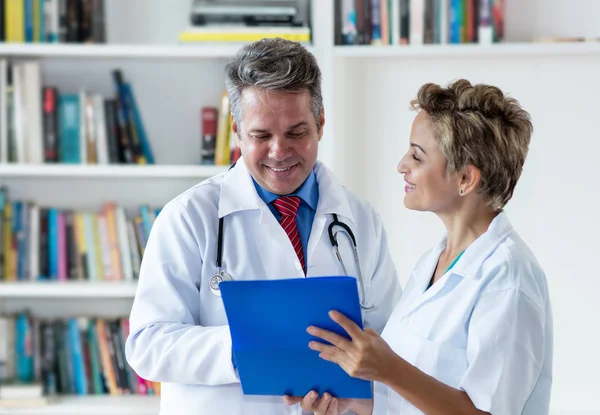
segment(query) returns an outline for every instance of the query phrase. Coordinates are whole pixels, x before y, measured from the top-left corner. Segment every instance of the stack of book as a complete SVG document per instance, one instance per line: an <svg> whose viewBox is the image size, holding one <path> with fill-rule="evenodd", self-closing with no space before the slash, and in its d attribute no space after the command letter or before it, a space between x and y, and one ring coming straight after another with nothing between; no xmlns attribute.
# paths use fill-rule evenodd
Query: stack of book
<svg viewBox="0 0 600 415"><path fill-rule="evenodd" d="M287 0L274 2L265 0L194 0L191 7L190 20L191 26L182 31L179 35L179 42L184 43L243 43L252 42L265 38L278 37L302 43L307 43L311 41L311 33L308 14L309 8L309 0Z"/></svg>
<svg viewBox="0 0 600 415"><path fill-rule="evenodd" d="M253 42L265 38L273 38L277 37L301 43L310 43L311 37L310 27L303 27L261 26L249 26L233 24L214 24L202 26L192 26L179 33L179 40L181 44L216 43L237 43L239 44Z"/></svg>
<svg viewBox="0 0 600 415"><path fill-rule="evenodd" d="M221 101L219 107L213 106L209 106L201 108L201 132L202 136L201 149L201 164L206 165L227 165L234 164L242 154L237 144L237 138L232 130L230 110L230 101L227 93L224 89L221 96Z"/></svg>
<svg viewBox="0 0 600 415"><path fill-rule="evenodd" d="M54 86L42 84L40 62L35 60L15 61L0 59L0 163L47 163L104 164L115 163L138 164L154 164L154 157L135 98L131 83L126 81L120 69L113 70L111 74L115 91L114 96L107 97L83 89L76 94L62 93Z"/></svg>
<svg viewBox="0 0 600 415"><path fill-rule="evenodd" d="M141 205L132 217L127 217L124 208L112 202L107 202L99 211L81 211L42 206L31 201L9 200L6 188L0 188L0 281L37 281L41 280L58 281L76 280L83 281L133 281L138 278L141 262L148 237L154 222L161 209L152 209L147 205Z"/></svg>
<svg viewBox="0 0 600 415"><path fill-rule="evenodd" d="M3 20L0 25L0 41L24 43L53 43L57 42L72 43L104 43L106 39L105 28L105 13L104 0L0 0L0 16Z"/></svg>
<svg viewBox="0 0 600 415"><path fill-rule="evenodd" d="M53 397L60 395L160 395L160 384L143 379L130 367L125 358L124 344L129 334L129 320L125 318L70 317L49 319L33 316L26 312L21 312L0 316L0 395L0 407L19 407L44 404Z"/></svg>
<svg viewBox="0 0 600 415"><path fill-rule="evenodd" d="M404 45L477 43L488 44L502 41L504 37L504 0L335 0L335 44L340 45Z"/></svg>

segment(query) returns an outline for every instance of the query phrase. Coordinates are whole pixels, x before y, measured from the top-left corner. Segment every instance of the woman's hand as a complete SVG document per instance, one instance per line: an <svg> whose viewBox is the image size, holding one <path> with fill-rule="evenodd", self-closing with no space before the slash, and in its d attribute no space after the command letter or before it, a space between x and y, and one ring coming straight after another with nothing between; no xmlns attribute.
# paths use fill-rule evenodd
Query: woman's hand
<svg viewBox="0 0 600 415"><path fill-rule="evenodd" d="M331 311L329 314L332 320L341 326L351 338L350 340L332 332L312 326L307 329L307 333L333 344L329 345L315 341L309 343L310 348L319 352L322 359L336 363L350 376L367 380L383 381L387 376L392 362L398 357L384 340L372 329L363 330L352 321L337 311Z"/></svg>
<svg viewBox="0 0 600 415"><path fill-rule="evenodd" d="M342 399L334 398L328 393L323 394L321 398L318 397L318 393L315 391L311 391L303 397L298 397L284 396L284 402L289 405L293 405L300 403L303 411L312 412L316 415L338 415L343 413L349 409L354 400L352 399Z"/></svg>

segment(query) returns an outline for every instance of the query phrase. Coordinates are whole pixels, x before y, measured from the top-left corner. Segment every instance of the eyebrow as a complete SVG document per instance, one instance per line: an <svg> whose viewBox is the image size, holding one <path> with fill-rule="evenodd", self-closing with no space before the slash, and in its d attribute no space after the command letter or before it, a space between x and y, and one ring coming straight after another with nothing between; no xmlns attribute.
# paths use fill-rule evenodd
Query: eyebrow
<svg viewBox="0 0 600 415"><path fill-rule="evenodd" d="M288 132L289 130L293 130L299 127L303 126L307 126L310 124L309 123L305 121L302 121L295 124L288 128ZM267 129L262 129L252 128L254 129L250 129L250 132L266 133L270 131Z"/></svg>
<svg viewBox="0 0 600 415"><path fill-rule="evenodd" d="M423 148L419 145L414 143L411 143L410 145L417 148L426 155L427 154Z"/></svg>

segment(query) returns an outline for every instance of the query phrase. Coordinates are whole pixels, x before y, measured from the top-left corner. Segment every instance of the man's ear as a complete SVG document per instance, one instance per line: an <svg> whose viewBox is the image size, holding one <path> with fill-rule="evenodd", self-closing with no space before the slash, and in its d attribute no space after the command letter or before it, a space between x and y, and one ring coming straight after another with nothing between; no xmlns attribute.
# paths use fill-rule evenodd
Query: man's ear
<svg viewBox="0 0 600 415"><path fill-rule="evenodd" d="M232 132L235 134L237 141L241 140L240 139L240 137L238 125L234 118L232 114L230 114L230 123Z"/></svg>
<svg viewBox="0 0 600 415"><path fill-rule="evenodd" d="M479 185L481 178L481 173L479 169L473 165L469 163L462 171L460 175L459 184L459 194L463 196L476 191Z"/></svg>
<svg viewBox="0 0 600 415"><path fill-rule="evenodd" d="M323 135L324 128L325 122L324 107L322 107L320 112L319 121L319 125L318 140L320 141Z"/></svg>

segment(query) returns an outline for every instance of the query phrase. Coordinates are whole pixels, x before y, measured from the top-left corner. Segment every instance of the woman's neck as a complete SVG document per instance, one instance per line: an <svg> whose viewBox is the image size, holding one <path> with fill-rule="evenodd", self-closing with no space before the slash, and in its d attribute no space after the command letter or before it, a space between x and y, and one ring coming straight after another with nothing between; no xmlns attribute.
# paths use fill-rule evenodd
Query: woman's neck
<svg viewBox="0 0 600 415"><path fill-rule="evenodd" d="M488 230L489 226L493 220L499 213L488 208L468 209L464 206L459 211L440 216L447 230L447 242L446 247L442 255L447 258L455 257L463 251L480 236Z"/></svg>

